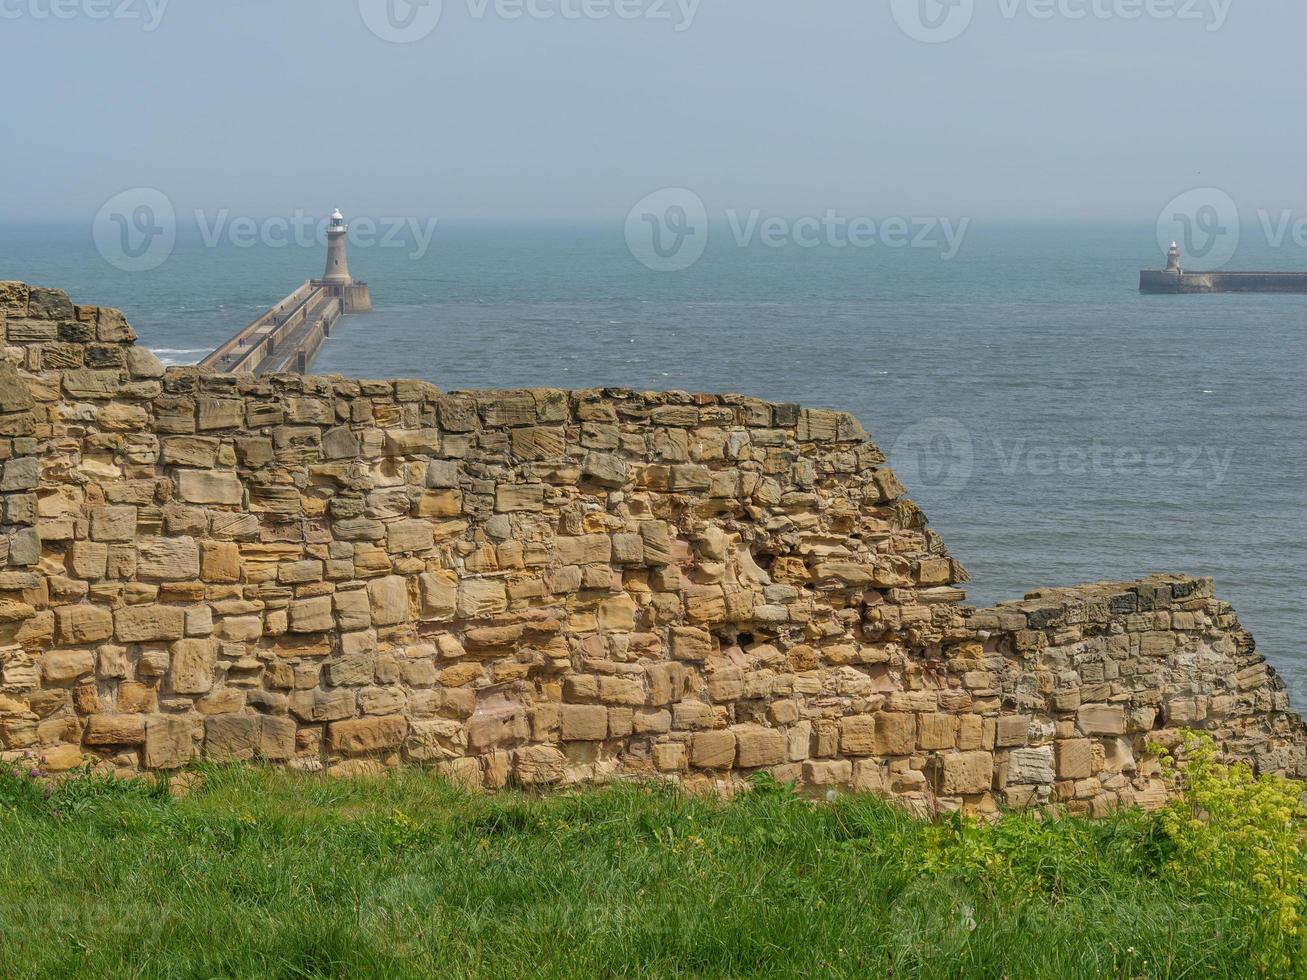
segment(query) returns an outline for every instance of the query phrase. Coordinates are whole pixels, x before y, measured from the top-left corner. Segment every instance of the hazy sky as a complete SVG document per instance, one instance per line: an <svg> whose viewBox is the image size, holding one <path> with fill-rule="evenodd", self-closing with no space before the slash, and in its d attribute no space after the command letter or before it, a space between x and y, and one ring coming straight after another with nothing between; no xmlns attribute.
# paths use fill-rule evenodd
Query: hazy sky
<svg viewBox="0 0 1307 980"><path fill-rule="evenodd" d="M433 7L388 0L0 0L0 81L5 97L0 218L89 217L113 194L138 186L158 188L181 209L220 208L255 216L340 207L353 214L491 218L603 218L622 215L649 191L668 186L691 187L715 208L760 208L789 214L820 214L827 208L862 213L1153 220L1170 197L1196 186L1219 186L1247 211L1307 205L1307 139L1302 122L1307 7L1301 0L569 0L445 0L433 27Z"/></svg>

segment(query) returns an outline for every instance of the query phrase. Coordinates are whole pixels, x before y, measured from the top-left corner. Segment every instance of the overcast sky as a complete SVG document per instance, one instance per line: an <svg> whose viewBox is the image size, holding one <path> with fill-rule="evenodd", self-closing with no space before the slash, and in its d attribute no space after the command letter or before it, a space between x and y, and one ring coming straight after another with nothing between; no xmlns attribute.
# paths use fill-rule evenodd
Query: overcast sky
<svg viewBox="0 0 1307 980"><path fill-rule="evenodd" d="M959 214L983 217L1153 220L1170 197L1196 186L1219 186L1246 210L1300 208L1307 202L1307 138L1302 123L1307 7L1301 0L946 0L788 0L443 0L443 8L382 0L0 0L0 80L5 96L0 218L86 217L127 187L157 187L181 209L222 208L254 217L339 206L352 214L435 215L444 218L612 218L658 187L689 186L715 206L817 215L828 209L874 214Z"/></svg>

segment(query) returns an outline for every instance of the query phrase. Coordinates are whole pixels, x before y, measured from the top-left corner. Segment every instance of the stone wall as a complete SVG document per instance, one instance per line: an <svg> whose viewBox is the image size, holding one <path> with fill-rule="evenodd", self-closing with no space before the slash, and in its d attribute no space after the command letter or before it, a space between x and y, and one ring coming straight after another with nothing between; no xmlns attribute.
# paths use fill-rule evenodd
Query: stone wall
<svg viewBox="0 0 1307 980"><path fill-rule="evenodd" d="M476 786L561 786L626 776L673 779L688 787L729 789L757 770L820 792L837 787L892 793L919 810L1055 801L1094 812L1162 796L1144 743L1190 725L1212 729L1230 753L1268 770L1302 773L1307 743L1279 683L1208 582L1181 578L1037 594L984 612L961 606L964 575L852 416L741 397L615 390L442 393L425 382L234 376L160 366L117 311L73 305L62 292L0 283L4 357L0 362L0 561L0 749L41 756L52 770L91 762L124 769L172 770L194 759L265 760L307 770L352 771L407 762Z"/></svg>

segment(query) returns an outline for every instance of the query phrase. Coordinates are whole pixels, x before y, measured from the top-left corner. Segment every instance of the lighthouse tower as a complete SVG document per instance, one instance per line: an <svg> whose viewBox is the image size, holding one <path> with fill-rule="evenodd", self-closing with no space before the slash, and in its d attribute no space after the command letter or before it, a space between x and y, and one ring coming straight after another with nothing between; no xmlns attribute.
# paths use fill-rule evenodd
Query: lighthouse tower
<svg viewBox="0 0 1307 980"><path fill-rule="evenodd" d="M328 255L323 281L335 285L350 285L353 281L349 271L346 250L348 228L339 209L334 209L327 230Z"/></svg>
<svg viewBox="0 0 1307 980"><path fill-rule="evenodd" d="M1168 263L1165 271L1179 273L1181 270L1180 262L1181 252L1178 243L1173 241L1168 252Z"/></svg>

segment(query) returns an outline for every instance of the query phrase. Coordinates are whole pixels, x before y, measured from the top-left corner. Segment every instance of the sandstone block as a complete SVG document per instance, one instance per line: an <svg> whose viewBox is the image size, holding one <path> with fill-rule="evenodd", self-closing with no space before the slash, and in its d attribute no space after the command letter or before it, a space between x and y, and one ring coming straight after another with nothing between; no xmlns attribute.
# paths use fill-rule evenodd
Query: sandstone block
<svg viewBox="0 0 1307 980"><path fill-rule="evenodd" d="M28 411L35 405L30 391L12 363L3 360L0 364L0 413L10 413ZM0 317L0 323L4 318Z"/></svg>
<svg viewBox="0 0 1307 980"><path fill-rule="evenodd" d="M367 754L396 749L402 745L407 734L408 720L402 716L386 716L335 722L328 726L328 748L331 752L352 755Z"/></svg>
<svg viewBox="0 0 1307 980"><path fill-rule="evenodd" d="M69 651L52 651L45 654L41 662L41 673L45 683L53 685L63 685L93 674L95 670L96 660L95 654L88 650L71 650Z"/></svg>
<svg viewBox="0 0 1307 980"><path fill-rule="evenodd" d="M996 738L995 745L1001 748L1024 746L1027 741L1029 728L1032 720L1029 715L1016 715L1014 716L1001 716L997 719Z"/></svg>
<svg viewBox="0 0 1307 980"><path fill-rule="evenodd" d="M876 715L876 731L875 754L883 756L909 755L914 750L916 742L916 715L906 712L881 712Z"/></svg>
<svg viewBox="0 0 1307 980"><path fill-rule="evenodd" d="M732 728L737 744L737 765L741 768L754 768L784 764L786 760L786 738L782 731L755 725L739 725Z"/></svg>
<svg viewBox="0 0 1307 980"><path fill-rule="evenodd" d="M421 600L421 619L425 621L444 621L453 619L456 614L459 582L457 574L451 571L440 571L419 575L419 584Z"/></svg>
<svg viewBox="0 0 1307 980"><path fill-rule="evenodd" d="M590 480L605 488L614 489L622 487L629 479L629 466L619 457L605 453L591 452L586 456L582 469L583 478Z"/></svg>
<svg viewBox="0 0 1307 980"><path fill-rule="evenodd" d="M554 784L561 781L566 772L566 757L554 746L538 745L518 749L513 754L515 779L522 785L528 787Z"/></svg>
<svg viewBox="0 0 1307 980"><path fill-rule="evenodd" d="M387 525L387 551L393 554L429 551L434 545L434 535L431 524L424 520L404 520Z"/></svg>
<svg viewBox="0 0 1307 980"><path fill-rule="evenodd" d="M941 756L941 769L939 791L941 795L972 795L987 792L993 783L993 756L990 752L972 751Z"/></svg>
<svg viewBox="0 0 1307 980"><path fill-rule="evenodd" d="M141 542L138 547L137 574L143 579L170 581L191 580L199 577L200 571L199 547L192 537L176 537L172 538L154 538Z"/></svg>
<svg viewBox="0 0 1307 980"><path fill-rule="evenodd" d="M289 630L294 633L308 633L327 632L333 630L336 625L333 608L333 600L331 595L325 595L292 601L289 607Z"/></svg>
<svg viewBox="0 0 1307 980"><path fill-rule="evenodd" d="M93 508L90 515L90 533L93 540L103 542L131 542L135 539L137 522L137 508L130 506L108 506Z"/></svg>
<svg viewBox="0 0 1307 980"><path fill-rule="evenodd" d="M220 583L235 583L240 581L242 571L240 550L237 544L228 542L204 541L200 547L200 576L205 582Z"/></svg>
<svg viewBox="0 0 1307 980"><path fill-rule="evenodd" d="M921 714L918 718L918 746L924 751L939 751L953 749L956 740L957 720L955 716L943 714Z"/></svg>
<svg viewBox="0 0 1307 980"><path fill-rule="evenodd" d="M113 616L111 611L105 608L88 604L79 604L55 609L58 635L60 643L75 644L92 643L109 639L113 636Z"/></svg>
<svg viewBox="0 0 1307 980"><path fill-rule="evenodd" d="M1063 739L1056 743L1057 776L1061 779L1087 779L1093 775L1093 741L1088 739Z"/></svg>
<svg viewBox="0 0 1307 980"><path fill-rule="evenodd" d="M140 715L120 715L99 714L90 716L83 738L85 744L93 746L123 746L140 745L145 739L145 718Z"/></svg>
<svg viewBox="0 0 1307 980"><path fill-rule="evenodd" d="M116 611L114 615L116 639L121 642L149 642L181 639L184 635L185 613L182 608L162 605L129 606Z"/></svg>
<svg viewBox="0 0 1307 980"><path fill-rule="evenodd" d="M164 770L181 768L190 762L193 755L192 723L186 718L166 715L156 715L145 720L144 767L153 770Z"/></svg>
<svg viewBox="0 0 1307 980"><path fill-rule="evenodd" d="M419 499L417 506L417 515L421 518L446 518L459 516L463 511L463 497L461 492L455 489L427 490Z"/></svg>
<svg viewBox="0 0 1307 980"><path fill-rule="evenodd" d="M236 474L232 472L215 470L179 470L176 475L177 493L183 501L199 504L238 505L243 501L243 488Z"/></svg>
<svg viewBox="0 0 1307 980"><path fill-rule="evenodd" d="M732 768L735 762L736 752L736 735L730 731L705 731L695 733L691 742L691 764L697 768L726 770Z"/></svg>
<svg viewBox="0 0 1307 980"><path fill-rule="evenodd" d="M690 627L672 627L670 634L671 655L678 660L695 662L707 660L713 653L712 635L707 631Z"/></svg>
<svg viewBox="0 0 1307 980"><path fill-rule="evenodd" d="M544 510L544 485L501 485L496 488L495 501L495 510L500 513L527 512L538 512Z"/></svg>
<svg viewBox="0 0 1307 980"><path fill-rule="evenodd" d="M601 705L585 705L563 704L561 708L561 728L562 738L566 741L601 741L608 737L608 709Z"/></svg>
<svg viewBox="0 0 1307 980"><path fill-rule="evenodd" d="M181 639L173 645L169 676L170 687L176 694L206 694L213 686L217 655L217 642L211 639Z"/></svg>
<svg viewBox="0 0 1307 980"><path fill-rule="evenodd" d="M343 632L353 632L367 629L372 626L371 603L368 593L362 589L353 589L348 591L337 592L333 597L333 602L337 619L337 628Z"/></svg>
<svg viewBox="0 0 1307 980"><path fill-rule="evenodd" d="M1026 784L1051 785L1055 781L1054 750L1050 747L1012 749L1008 757L1007 783L1015 785Z"/></svg>
<svg viewBox="0 0 1307 980"><path fill-rule="evenodd" d="M404 754L406 759L412 762L430 762L440 760L456 760L461 763L471 763L479 781L479 767L474 759L461 759L467 748L467 737L462 723L448 718L410 722L408 735L404 744Z"/></svg>
<svg viewBox="0 0 1307 980"><path fill-rule="evenodd" d="M576 536L560 536L554 539L553 555L558 564L566 565L609 564L611 557L611 538L606 534L591 534Z"/></svg>
<svg viewBox="0 0 1307 980"><path fill-rule="evenodd" d="M1117 735L1124 734L1126 730L1126 715L1124 706L1117 704L1085 704L1077 710L1077 723L1082 735Z"/></svg>
<svg viewBox="0 0 1307 980"><path fill-rule="evenodd" d="M681 743L660 743L653 746L652 756L656 769L661 772L679 772L687 769L687 756L685 746Z"/></svg>
<svg viewBox="0 0 1307 980"><path fill-rule="evenodd" d="M86 763L87 759L77 745L69 744L62 744L43 750L41 757L42 768L48 772L59 773L78 768Z"/></svg>
<svg viewBox="0 0 1307 980"><path fill-rule="evenodd" d="M458 585L457 613L460 618L471 619L493 615L507 610L507 593L505 584L502 580L492 579L463 579Z"/></svg>
<svg viewBox="0 0 1307 980"><path fill-rule="evenodd" d="M815 787L848 786L853 778L853 763L848 760L811 760L803 763L802 776L804 784Z"/></svg>
<svg viewBox="0 0 1307 980"><path fill-rule="evenodd" d="M396 625L410 618L408 583L403 576L389 576L379 579L374 579L368 583L368 594L370 599L372 620L375 625L380 626Z"/></svg>
<svg viewBox="0 0 1307 980"><path fill-rule="evenodd" d="M205 719L205 755L211 760L221 762L253 760L258 755L261 733L259 715L220 715Z"/></svg>

